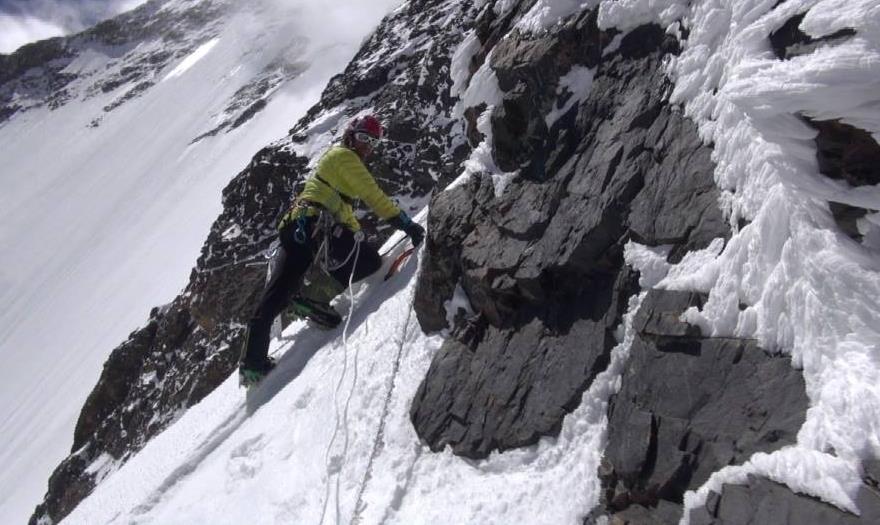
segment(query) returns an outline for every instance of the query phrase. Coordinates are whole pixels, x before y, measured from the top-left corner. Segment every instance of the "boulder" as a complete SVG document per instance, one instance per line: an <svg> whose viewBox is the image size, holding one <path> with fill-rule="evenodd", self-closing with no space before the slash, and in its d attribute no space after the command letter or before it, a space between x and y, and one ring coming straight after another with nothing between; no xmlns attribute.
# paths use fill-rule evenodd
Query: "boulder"
<svg viewBox="0 0 880 525"><path fill-rule="evenodd" d="M711 493L706 505L690 511L690 525L739 525L762 524L785 525L864 525L880 523L880 494L867 486L860 488L855 502L861 512L858 516L811 497L793 492L785 486L764 478L749 475L747 485L724 484L720 494Z"/></svg>
<svg viewBox="0 0 880 525"><path fill-rule="evenodd" d="M696 293L652 290L646 296L634 321L638 335L631 348L620 391L610 402L607 445L602 474L605 507L615 516L635 505L651 509L671 503L681 504L684 492L700 487L712 473L727 465L741 464L756 452L770 452L795 442L797 433L805 420L808 403L802 373L792 368L790 358L765 352L752 340L701 337L698 329L678 320L686 308L702 306L704 298Z"/></svg>

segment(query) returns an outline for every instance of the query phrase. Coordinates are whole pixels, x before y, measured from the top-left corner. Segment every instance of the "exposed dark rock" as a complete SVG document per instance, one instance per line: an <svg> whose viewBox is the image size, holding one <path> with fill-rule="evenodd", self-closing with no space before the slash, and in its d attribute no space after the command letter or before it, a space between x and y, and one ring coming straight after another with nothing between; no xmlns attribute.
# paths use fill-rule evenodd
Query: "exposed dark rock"
<svg viewBox="0 0 880 525"><path fill-rule="evenodd" d="M691 510L690 517L690 525L741 525L762 524L785 525L864 525L880 523L880 494L865 486L860 489L856 502L861 516L857 516L811 497L793 492L785 486L760 477L749 476L747 485L723 485L722 494L711 493L709 505Z"/></svg>
<svg viewBox="0 0 880 525"><path fill-rule="evenodd" d="M870 133L837 120L819 121L804 117L804 121L818 132L815 141L820 172L833 179L845 181L851 186L880 185L880 146ZM870 212L876 211L830 201L829 206L837 224L844 233L859 242L863 240L856 222Z"/></svg>
<svg viewBox="0 0 880 525"><path fill-rule="evenodd" d="M524 177L542 179L545 139L548 133L543 116L547 114L555 101L554 90L550 90L554 82L578 64L594 68L598 62L601 49L601 33L595 29L595 12L586 12L580 17L585 19L583 23L574 22L567 24L550 38L544 36L523 34L502 40L495 46L492 56L492 66L497 76L500 89L505 92L503 110L493 116L493 129L495 158L500 169L507 172L522 169Z"/></svg>
<svg viewBox="0 0 880 525"><path fill-rule="evenodd" d="M865 482L875 488L880 488L880 459L875 458L863 462L862 467L864 471Z"/></svg>
<svg viewBox="0 0 880 525"><path fill-rule="evenodd" d="M189 289L191 313L199 326L212 332L228 320L246 317L259 297L265 277L264 254L275 237L278 218L292 200L296 181L306 174L307 159L271 148L267 148L257 153L246 170L233 179L223 191L223 212L212 228L196 267L191 274Z"/></svg>
<svg viewBox="0 0 880 525"><path fill-rule="evenodd" d="M820 172L831 178L845 181L854 186L873 185L880 184L880 146L870 133L837 120L821 121L805 118L806 122L819 132L815 139Z"/></svg>
<svg viewBox="0 0 880 525"><path fill-rule="evenodd" d="M651 509L671 503L680 504L685 491L700 487L713 472L727 465L740 464L756 452L769 452L793 443L806 415L807 401L804 382L800 372L792 368L789 358L767 354L752 341L701 337L698 330L678 320L682 312L692 306L701 306L703 298L694 293L650 290L634 321L638 336L632 345L630 360L622 379L621 391L611 400L609 410L608 443L605 453L606 466L602 473L605 505L615 516L635 505ZM664 517L668 510L659 510Z"/></svg>
<svg viewBox="0 0 880 525"><path fill-rule="evenodd" d="M833 202L829 202L830 210L838 226L846 235L859 242L863 241L863 236L858 227L858 220L864 217L868 214L868 210L841 203Z"/></svg>
<svg viewBox="0 0 880 525"><path fill-rule="evenodd" d="M438 297L451 298L462 273L460 258L462 244L473 230L474 224L480 220L471 215L482 212L478 203L492 199L493 191L491 181L481 177L473 177L464 184L440 193L433 201L429 213L426 241L426 249L429 253L444 254L424 266L418 280L414 299L415 309L421 328L427 332L434 332L447 328L446 311L442 302L437 301Z"/></svg>
<svg viewBox="0 0 880 525"><path fill-rule="evenodd" d="M79 502L90 494L95 485L94 475L84 474L90 462L81 458L87 450L82 450L72 454L59 465L52 474L48 482L48 493L53 497L48 497L36 507L35 511L29 520L28 525L42 525L46 522L40 520L42 516L66 516Z"/></svg>
<svg viewBox="0 0 880 525"><path fill-rule="evenodd" d="M799 27L807 13L802 13L791 18L781 27L769 35L771 46L779 59L786 60L799 56L810 54L823 45L833 45L849 38L857 33L852 29L843 29L831 34L815 39L803 32Z"/></svg>
<svg viewBox="0 0 880 525"><path fill-rule="evenodd" d="M449 444L456 454L483 458L491 451L526 445L558 431L563 416L575 407L596 374L605 367L614 342L612 332L636 287L622 260L623 246L630 238L649 245L673 244L678 255L730 234L717 205L710 150L701 143L694 126L666 103L669 86L661 67L663 56L678 49L658 26L645 26L624 37L621 48L600 60L600 49L611 37L595 28L595 14L586 12L542 35L508 34L492 52L492 65L504 94L504 104L492 117L496 164L504 169L521 169L500 196L496 196L489 176L479 176L434 201L429 219L429 239L416 294L416 311L425 331L446 328L444 304L460 281L477 315L467 327L452 327L454 336L439 351L412 405L411 416L417 432L435 451ZM555 105L558 79L576 66L596 68L591 93L548 130L543 116Z"/></svg>
<svg viewBox="0 0 880 525"><path fill-rule="evenodd" d="M626 307L626 300L635 286L631 275L624 270L617 280L600 283L590 289L590 294L572 299L569 303L550 304L541 312L525 307L513 329L501 329L483 322L479 334L468 344L455 339L447 340L438 353L413 402L412 418L419 435L437 451L450 444L456 454L468 457L485 457L489 452L533 444L543 435L558 433L562 417L578 405L582 393L597 374L607 366L611 349L615 343L612 331Z"/></svg>
<svg viewBox="0 0 880 525"><path fill-rule="evenodd" d="M268 105L268 101L281 85L296 78L307 68L306 64L296 62L290 63L283 60L276 60L269 64L259 75L242 87L238 89L223 111L221 122L211 130L203 133L192 140L193 144L205 138L216 135L222 132L229 132L243 125L249 121Z"/></svg>
<svg viewBox="0 0 880 525"><path fill-rule="evenodd" d="M612 515L607 514L597 509L585 519L584 525L598 525L600 517L606 517L604 523L611 525L674 525L678 523L681 515L681 506L661 500L656 507L648 508L637 504L633 504L623 510Z"/></svg>

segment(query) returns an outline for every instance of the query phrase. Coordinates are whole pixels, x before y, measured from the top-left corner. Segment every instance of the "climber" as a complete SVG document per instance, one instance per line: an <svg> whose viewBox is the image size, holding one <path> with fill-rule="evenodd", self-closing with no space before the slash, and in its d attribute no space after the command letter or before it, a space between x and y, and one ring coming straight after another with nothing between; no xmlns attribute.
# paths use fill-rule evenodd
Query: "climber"
<svg viewBox="0 0 880 525"><path fill-rule="evenodd" d="M279 223L280 248L271 262L272 270L259 304L249 323L239 365L241 385L249 386L258 383L274 366L274 362L268 355L271 325L278 314L289 308L301 315L328 327L336 326L342 318L328 303L306 298L298 294L305 273L317 257L322 267L339 286L339 292L347 288L350 280L358 281L379 270L382 260L376 248L363 241L364 237L351 205L355 199L361 199L381 218L386 220L394 227L405 232L415 247L423 241L425 230L394 204L380 188L364 164L382 137L383 127L373 115L353 119L344 133L341 144L335 145L323 154L305 185Z"/></svg>

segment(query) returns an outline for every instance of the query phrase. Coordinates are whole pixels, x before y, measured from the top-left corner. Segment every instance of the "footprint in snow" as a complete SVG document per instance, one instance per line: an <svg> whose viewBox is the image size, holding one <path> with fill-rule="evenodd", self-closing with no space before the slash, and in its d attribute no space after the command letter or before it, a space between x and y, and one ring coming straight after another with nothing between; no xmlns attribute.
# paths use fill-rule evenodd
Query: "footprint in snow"
<svg viewBox="0 0 880 525"><path fill-rule="evenodd" d="M294 410L298 410L305 409L310 403L313 398L315 393L313 388L309 388L297 399L293 405Z"/></svg>
<svg viewBox="0 0 880 525"><path fill-rule="evenodd" d="M243 442L230 452L230 458L227 465L228 478L230 482L253 478L259 471L262 467L262 455L258 453L265 447L264 436L261 434Z"/></svg>

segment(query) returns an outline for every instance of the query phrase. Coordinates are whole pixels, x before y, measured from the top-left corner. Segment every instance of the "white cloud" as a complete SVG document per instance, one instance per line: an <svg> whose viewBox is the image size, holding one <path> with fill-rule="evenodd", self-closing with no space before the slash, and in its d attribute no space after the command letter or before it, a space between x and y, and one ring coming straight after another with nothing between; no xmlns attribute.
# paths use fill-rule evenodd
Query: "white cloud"
<svg viewBox="0 0 880 525"><path fill-rule="evenodd" d="M0 53L8 54L14 51L26 43L62 35L64 31L61 27L40 19L28 16L18 17L0 14Z"/></svg>
<svg viewBox="0 0 880 525"><path fill-rule="evenodd" d="M0 0L0 53L9 53L27 43L51 37L72 34L88 28L103 20L132 9L147 1L145 0Z"/></svg>

